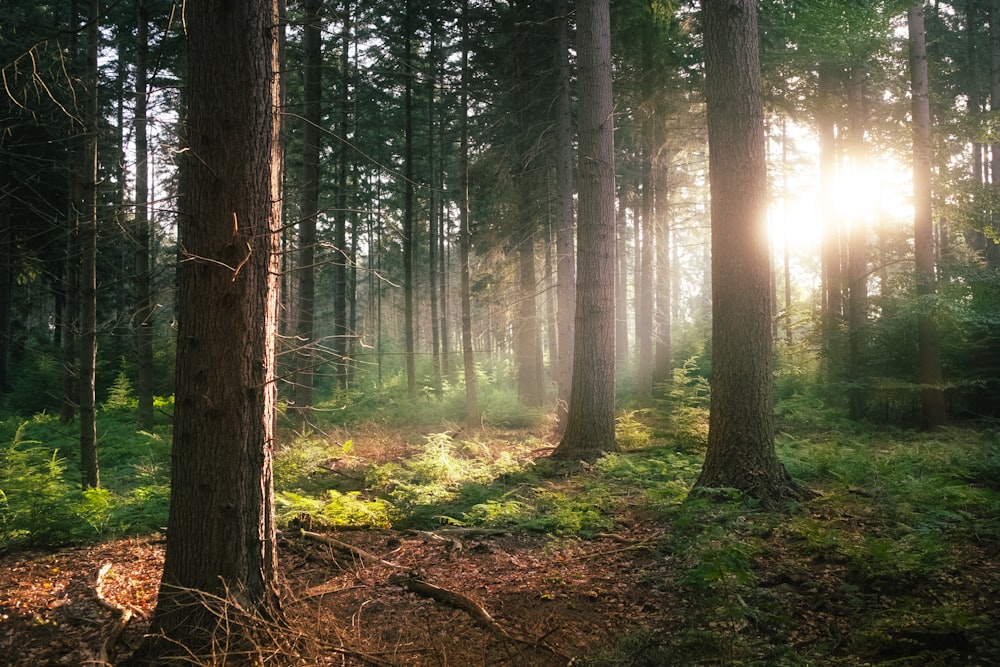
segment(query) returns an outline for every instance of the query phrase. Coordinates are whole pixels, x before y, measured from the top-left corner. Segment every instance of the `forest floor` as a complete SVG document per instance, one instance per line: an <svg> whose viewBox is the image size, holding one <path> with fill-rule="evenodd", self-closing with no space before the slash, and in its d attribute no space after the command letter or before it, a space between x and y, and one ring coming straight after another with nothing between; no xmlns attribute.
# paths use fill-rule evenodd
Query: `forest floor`
<svg viewBox="0 0 1000 667"><path fill-rule="evenodd" d="M535 666L564 665L1000 665L1000 545L994 540L951 543L935 568L901 568L889 552L888 565L860 570L854 559L822 544L831 534L877 536L886 524L862 502L849 507L828 502L819 488L819 497L798 507L795 516L750 509L728 514L708 507L694 518L707 524L723 522L742 538L713 537L698 546L700 566L679 548L677 535L692 530L682 515L658 516L631 502L615 503L613 529L584 539L523 530L480 535L381 529L333 532L317 526L307 533L286 531L278 548L287 632L301 634L301 665ZM70 548L8 552L0 557L0 666L98 665L135 647L149 625L163 560L162 535ZM122 609L132 616L119 635L116 631ZM357 551L322 541L329 535ZM413 582L433 584L434 591Z"/></svg>

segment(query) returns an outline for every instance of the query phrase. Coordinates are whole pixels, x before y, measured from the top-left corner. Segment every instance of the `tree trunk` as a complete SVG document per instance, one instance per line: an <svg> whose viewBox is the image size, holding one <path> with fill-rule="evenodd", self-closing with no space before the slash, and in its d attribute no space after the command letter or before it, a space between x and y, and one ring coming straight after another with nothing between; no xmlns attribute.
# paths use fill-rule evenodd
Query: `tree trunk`
<svg viewBox="0 0 1000 667"><path fill-rule="evenodd" d="M590 460L615 449L615 300L614 281L607 279L615 272L615 191L610 12L608 0L577 0L577 39L579 94L578 136L579 162L578 275L572 387L566 431L553 457Z"/></svg>
<svg viewBox="0 0 1000 667"><path fill-rule="evenodd" d="M86 174L83 191L84 198L80 229L81 271L80 282L81 311L80 322L80 375L79 380L80 440L82 485L84 489L100 487L97 449L96 412L97 294L97 235L98 213L98 124L100 119L98 93L98 51L100 10L98 0L90 0L88 13L86 70L87 88L86 131L87 135Z"/></svg>
<svg viewBox="0 0 1000 667"><path fill-rule="evenodd" d="M843 313L842 278L838 223L835 212L836 149L834 105L837 71L832 63L821 63L819 70L820 103L816 118L819 148L821 200L823 204L821 213L824 233L822 239L824 342L828 350L832 345L833 332Z"/></svg>
<svg viewBox="0 0 1000 667"><path fill-rule="evenodd" d="M340 86L339 97L340 111L338 127L341 138L338 151L338 169L337 208L335 218L335 243L336 260L334 264L334 352L338 386L346 389L349 374L348 339L353 335L353 324L348 317L348 266L352 254L347 242L348 192L348 153L352 150L347 140L349 133L349 99L350 95L349 52L351 25L351 5L349 0L345 0L343 9L342 40L340 59ZM411 95L412 80L407 74L407 171L412 177L412 120ZM412 184L408 178L407 185L410 205L409 226L412 231ZM410 275L412 280L412 240L410 240ZM412 339L411 347L408 365L412 360ZM409 46L411 37L409 32L406 38ZM407 282L406 290L411 290L411 284Z"/></svg>
<svg viewBox="0 0 1000 667"><path fill-rule="evenodd" d="M469 0L463 0L461 20L462 42L461 64L460 121L460 184L461 190L460 203L460 285L462 342L465 392L466 420L469 425L478 425L480 418L477 390L477 380L472 339L471 279L470 258L471 253L470 186L469 125L468 120L469 102L468 91L471 84L471 74L469 66L469 50L471 45L469 31Z"/></svg>
<svg viewBox="0 0 1000 667"><path fill-rule="evenodd" d="M136 0L137 34L135 93L135 146L136 156L134 233L136 246L135 255L136 260L135 317L138 377L137 385L138 403L138 421L141 428L148 430L154 426L153 395L153 314L151 288L151 227L149 217L149 171L147 101L148 22L149 18L145 0Z"/></svg>
<svg viewBox="0 0 1000 667"><path fill-rule="evenodd" d="M405 42L403 69L405 78L404 91L404 130L405 134L404 163L404 204L402 232L404 308L404 353L407 393L411 399L416 397L415 344L415 314L414 293L415 289L413 265L414 245L414 157L413 152L414 130L412 93L413 83L413 70L412 43L415 38L413 24L413 0L405 0L405 22L403 38Z"/></svg>
<svg viewBox="0 0 1000 667"><path fill-rule="evenodd" d="M848 371L849 387L848 392L849 414L851 419L860 420L865 412L866 402L861 369L862 338L867 318L867 273L867 211L855 211L848 230L848 305L847 309L848 337ZM852 72L848 94L848 167L858 180L865 175L864 105L862 73L856 70Z"/></svg>
<svg viewBox="0 0 1000 667"><path fill-rule="evenodd" d="M525 227L521 230L522 238L517 247L519 286L516 310L517 314L514 329L514 344L517 372L518 398L527 406L538 407L544 404L544 392L542 370L539 365L540 353L538 348L539 336L536 293L537 287L534 234L535 224L532 203L532 189L527 175L523 173L516 177L519 213L519 223Z"/></svg>
<svg viewBox="0 0 1000 667"><path fill-rule="evenodd" d="M655 194L653 164L653 119L644 117L641 121L641 169L642 187L641 210L636 227L636 241L639 259L636 274L636 307L635 312L637 359L637 404L640 409L652 407L653 379L654 276L655 228L654 212ZM651 69L651 38L649 25L643 27L643 50L644 72ZM648 102L651 91L646 91Z"/></svg>
<svg viewBox="0 0 1000 667"><path fill-rule="evenodd" d="M438 52L436 33L436 18L431 17L429 24L428 82L427 113L427 156L430 185L428 193L428 283L430 294L431 336L431 348L433 364L433 379L435 394L440 397L442 390L442 353L440 333L441 329L438 278L439 225L438 220L438 173L435 158L436 139L435 116L436 95L437 87L436 83Z"/></svg>
<svg viewBox="0 0 1000 667"><path fill-rule="evenodd" d="M705 462L697 487L734 487L767 503L790 494L790 479L775 452L771 376L770 257L766 219L767 195L761 78L759 64L756 2L749 0L720 0L703 4L712 232L712 365L709 436Z"/></svg>
<svg viewBox="0 0 1000 667"><path fill-rule="evenodd" d="M275 399L274 358L280 217L279 175L276 170L277 134L274 105L278 98L276 50L277 0L203 1L187 7L188 69L188 199L179 229L182 252L178 301L178 337L170 512L163 577L149 633L127 665L165 664L169 659L209 664L225 649L231 662L248 663L265 635L252 636L255 627L278 613L272 467Z"/></svg>
<svg viewBox="0 0 1000 667"><path fill-rule="evenodd" d="M632 194L629 185L624 178L618 186L617 206L615 210L616 219L616 234L615 238L616 248L616 262L614 266L615 274L615 326L616 356L617 362L623 366L627 365L629 353L628 300L628 258L629 254L628 237L628 212L631 205Z"/></svg>
<svg viewBox="0 0 1000 667"><path fill-rule="evenodd" d="M565 430L572 377L575 295L575 224L573 186L572 116L570 104L570 79L568 27L569 21L569 9L567 0L555 0L555 24L556 30L555 51L557 85L555 135L555 155L558 207L556 228L557 270L558 362L557 378L558 388L558 433Z"/></svg>
<svg viewBox="0 0 1000 667"><path fill-rule="evenodd" d="M932 206L932 153L928 83L928 68L924 25L923 0L919 0L911 4L908 13L908 21L913 130L914 240L916 282L918 297L931 297L936 291ZM942 427L947 421L942 382L942 373L937 323L929 308L921 308L918 317L918 381L921 386L922 415L924 427L930 429Z"/></svg>
<svg viewBox="0 0 1000 667"><path fill-rule="evenodd" d="M296 325L295 330L295 367L293 401L294 411L302 422L308 421L314 400L313 396L315 369L317 361L314 331L315 315L315 281L317 217L319 202L320 172L320 136L322 88L322 20L320 16L323 0L306 0L303 6L303 48L304 54L303 87L302 174L301 193L299 207Z"/></svg>
<svg viewBox="0 0 1000 667"><path fill-rule="evenodd" d="M672 380L672 350L671 339L673 292L671 282L671 259L672 249L668 186L668 165L665 160L663 164L654 164L654 210L656 229L655 258L655 329L656 333L654 357L654 380L661 382L668 382Z"/></svg>

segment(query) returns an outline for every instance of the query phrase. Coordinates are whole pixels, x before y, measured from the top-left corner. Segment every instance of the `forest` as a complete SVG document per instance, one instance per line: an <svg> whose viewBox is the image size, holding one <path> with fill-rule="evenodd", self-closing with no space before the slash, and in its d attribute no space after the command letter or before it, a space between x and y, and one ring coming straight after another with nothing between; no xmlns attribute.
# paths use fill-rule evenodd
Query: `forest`
<svg viewBox="0 0 1000 667"><path fill-rule="evenodd" d="M625 667L684 665L1000 665L1000 0L525 0L383 3L376 0L5 0L0 30L0 666L479 665Z"/></svg>

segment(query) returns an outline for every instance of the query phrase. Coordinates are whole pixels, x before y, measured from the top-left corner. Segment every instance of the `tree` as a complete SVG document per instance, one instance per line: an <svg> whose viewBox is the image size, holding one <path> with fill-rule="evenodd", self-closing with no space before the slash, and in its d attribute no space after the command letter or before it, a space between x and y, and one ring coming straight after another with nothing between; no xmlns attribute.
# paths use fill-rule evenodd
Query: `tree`
<svg viewBox="0 0 1000 667"><path fill-rule="evenodd" d="M294 387L294 404L301 420L307 420L313 404L314 377L317 359L314 336L315 318L316 235L321 171L320 156L321 103L323 86L322 77L322 0L308 0L304 5L303 47L304 55L303 80L302 179L301 197L299 207L298 278L298 294L295 349L296 363Z"/></svg>
<svg viewBox="0 0 1000 667"><path fill-rule="evenodd" d="M702 4L705 53L705 81L708 124L712 243L712 363L708 449L697 487L733 487L763 501L772 501L790 494L791 481L775 451L771 378L770 265L766 217L767 196L762 96L757 25L757 4L752 0L716 0Z"/></svg>
<svg viewBox="0 0 1000 667"><path fill-rule="evenodd" d="M79 393L81 470L83 489L100 487L97 447L96 414L97 308L98 154L98 127L100 122L98 92L98 64L100 11L98 0L90 0L88 6L86 71L87 91L85 117L86 152L82 210L80 228L81 273L80 278L80 362Z"/></svg>
<svg viewBox="0 0 1000 667"><path fill-rule="evenodd" d="M615 272L615 212L614 151L609 0L578 0L577 7L579 185L577 287L573 374L566 429L553 457L591 460L615 448L615 284L610 278Z"/></svg>
<svg viewBox="0 0 1000 667"><path fill-rule="evenodd" d="M252 0L236 3L208 0L191 5L186 12L189 70L187 207L180 221L181 264L179 282L178 335L170 514L163 576L149 634L127 665L160 664L169 657L209 659L219 640L240 651L252 648L240 642L258 618L277 615L276 558L272 489L273 419L275 406L274 351L279 224L278 175L273 168L277 149L274 103L277 99L277 0Z"/></svg>
<svg viewBox="0 0 1000 667"><path fill-rule="evenodd" d="M461 335L464 371L466 419L469 424L476 424L480 418L477 388L477 380L472 335L471 279L470 257L472 242L471 237L470 182L469 95L469 87L471 83L471 73L469 63L470 40L468 0L463 0L461 18L461 84L459 117L460 129L459 181L460 191L459 203L460 211L460 261Z"/></svg>
<svg viewBox="0 0 1000 667"><path fill-rule="evenodd" d="M558 397L557 413L560 432L565 429L572 378L573 342L573 326L575 299L575 260L573 182L572 115L570 101L569 33L568 0L554 0L556 96L554 107L556 192L557 201L556 244L558 359L557 371Z"/></svg>
<svg viewBox="0 0 1000 667"><path fill-rule="evenodd" d="M138 379L137 385L138 403L138 419L140 427L148 430L154 426L153 401L153 306L151 294L149 195L148 107L148 86L147 82L149 21L148 10L145 0L135 0L137 26L136 37L136 60L134 121L136 162L135 169L135 212L134 219L135 253L135 321Z"/></svg>
<svg viewBox="0 0 1000 667"><path fill-rule="evenodd" d="M918 0L908 8L908 22L913 134L914 239L916 281L918 297L932 297L936 291L934 236L933 232L931 167L932 151L927 57L924 24L923 0ZM918 317L918 369L924 427L931 429L943 426L947 420L943 392L941 388L942 374L937 324L929 308L922 308Z"/></svg>

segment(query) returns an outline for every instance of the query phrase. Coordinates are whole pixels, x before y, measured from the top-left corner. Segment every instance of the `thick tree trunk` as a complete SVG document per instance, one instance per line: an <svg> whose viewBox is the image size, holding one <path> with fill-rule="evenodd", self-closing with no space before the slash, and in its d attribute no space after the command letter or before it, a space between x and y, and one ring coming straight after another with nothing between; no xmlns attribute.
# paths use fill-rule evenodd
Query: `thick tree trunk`
<svg viewBox="0 0 1000 667"><path fill-rule="evenodd" d="M610 13L608 0L577 0L577 44L579 79L578 141L580 160L579 171L578 276L572 388L566 431L553 456L563 458L591 460L606 452L615 450L615 302L614 281L607 279L615 272L615 194Z"/></svg>
<svg viewBox="0 0 1000 667"><path fill-rule="evenodd" d="M909 7L908 16L913 132L914 230L914 248L917 292L919 296L930 296L936 292L932 206L932 153L926 46L924 25L923 0L918 0ZM921 386L922 413L924 426L930 429L943 426L947 421L942 382L942 373L937 323L927 309L921 309L918 319L918 381Z"/></svg>
<svg viewBox="0 0 1000 667"><path fill-rule="evenodd" d="M712 240L712 365L709 436L705 462L697 487L734 487L767 503L790 494L791 481L775 452L771 374L770 263L766 216L767 198L762 93L759 63L756 2L749 0L720 0L702 5L705 40Z"/></svg>
<svg viewBox="0 0 1000 667"><path fill-rule="evenodd" d="M275 407L274 352L280 218L279 175L276 171L277 129L273 104L278 98L275 30L277 25L277 0L205 1L189 5L186 16L189 60L188 166L188 201L180 223L181 261L178 309L179 319L170 512L163 577L150 631L128 665L164 664L169 657L208 665L225 648L232 663L248 662L263 634L251 636L260 622L277 614L275 529L272 480L273 418Z"/></svg>
<svg viewBox="0 0 1000 667"><path fill-rule="evenodd" d="M320 174L320 135L322 88L322 20L320 16L323 0L308 0L304 3L303 48L304 53L303 86L302 181L299 209L296 324L295 329L295 372L293 382L293 408L300 420L308 421L313 403L314 378L317 359L314 331L315 315L315 280L317 217L319 202Z"/></svg>

